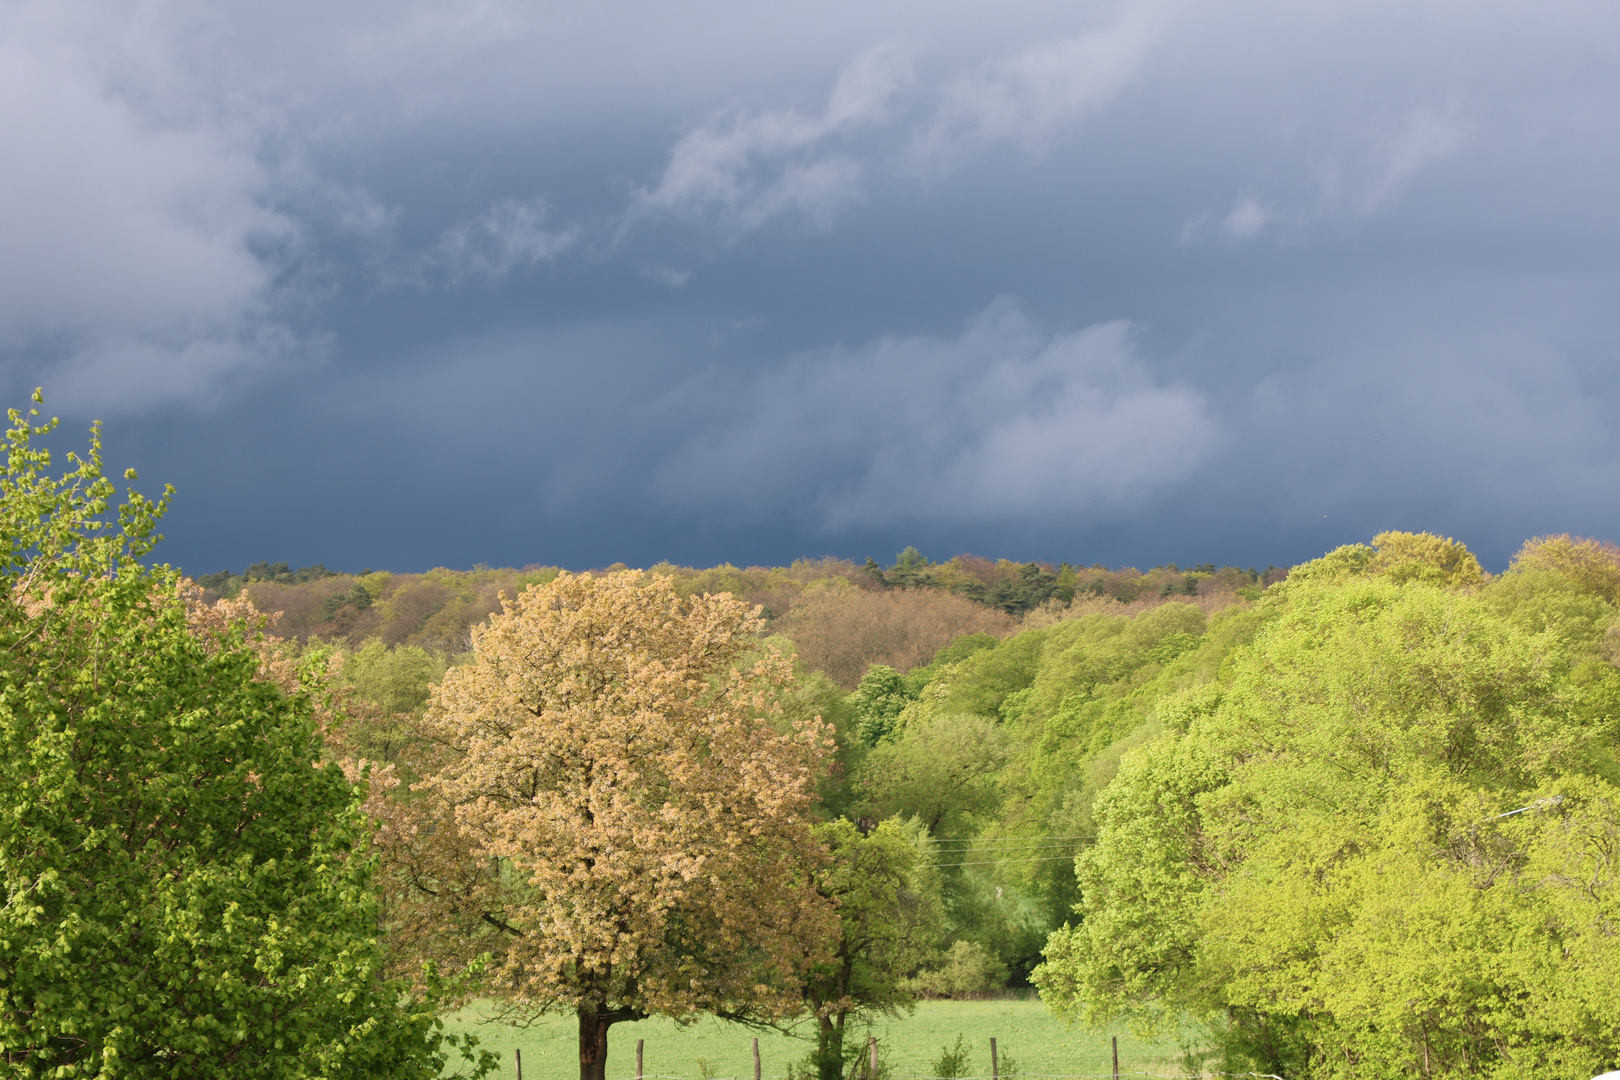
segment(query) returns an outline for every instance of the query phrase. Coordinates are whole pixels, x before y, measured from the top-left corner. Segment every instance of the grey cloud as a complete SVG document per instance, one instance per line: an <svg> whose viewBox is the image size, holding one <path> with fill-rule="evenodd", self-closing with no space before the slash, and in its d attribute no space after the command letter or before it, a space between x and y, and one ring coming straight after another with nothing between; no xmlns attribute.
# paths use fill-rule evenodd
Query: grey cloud
<svg viewBox="0 0 1620 1080"><path fill-rule="evenodd" d="M1139 70L1159 27L1159 11L1146 3L1133 4L1108 28L1030 45L985 62L977 71L952 79L942 90L940 103L931 121L913 137L912 155L930 167L949 166L996 143L1009 143L1035 153L1047 148L1053 140L1068 132L1077 121L1105 106Z"/></svg>
<svg viewBox="0 0 1620 1080"><path fill-rule="evenodd" d="M862 166L838 149L838 138L888 119L890 101L909 76L909 64L903 55L879 48L860 56L843 71L820 114L810 115L791 110L771 110L725 115L687 134L675 144L656 186L638 191L629 212L629 221L660 213L688 216L713 214L734 234L750 230L779 215L799 213L824 226L835 211L861 197Z"/></svg>
<svg viewBox="0 0 1620 1080"><path fill-rule="evenodd" d="M918 521L1103 520L1140 507L1192 474L1222 440L1222 430L1197 390L1156 380L1131 347L1128 324L1115 321L1064 334L1043 334L1011 301L1000 301L973 319L958 338L888 337L860 347L800 355L759 377L736 403L735 420L687 446L660 470L659 488L677 498L730 506L810 505L829 531Z"/></svg>
<svg viewBox="0 0 1620 1080"><path fill-rule="evenodd" d="M1239 196L1224 215L1199 214L1185 222L1180 233L1183 244L1212 239L1234 242L1250 241L1266 230L1297 242L1325 224L1366 217L1390 210L1423 175L1462 151L1472 128L1456 94L1442 106L1418 105L1387 122L1342 137L1348 147L1328 155L1314 167L1314 191L1300 194L1290 206L1248 195ZM1307 156L1301 153L1298 162L1303 167Z"/></svg>
<svg viewBox="0 0 1620 1080"><path fill-rule="evenodd" d="M87 320L139 332L244 308L265 288L266 270L248 250L254 236L286 227L254 200L264 176L250 154L211 132L153 129L66 58L33 56L13 46L0 52L0 144L6 148L7 165L0 173L0 227L5 256L0 261L0 324L8 338L71 332Z"/></svg>
<svg viewBox="0 0 1620 1080"><path fill-rule="evenodd" d="M442 234L437 245L423 260L431 272L441 273L454 286L477 280L487 284L498 283L518 269L554 258L573 245L579 231L576 227L547 228L548 207L543 199L505 199L474 218L456 223Z"/></svg>
<svg viewBox="0 0 1620 1080"><path fill-rule="evenodd" d="M1272 211L1251 198L1243 198L1238 201L1222 221L1222 228L1229 237L1235 240L1245 240L1252 237L1261 230L1272 216Z"/></svg>
<svg viewBox="0 0 1620 1080"><path fill-rule="evenodd" d="M67 404L111 402L132 409L172 400L210 400L233 372L262 364L283 350L260 351L263 341L285 342L289 334L270 311L273 270L254 252L257 245L285 241L297 231L293 221L267 208L261 198L268 178L248 145L208 123L174 126L156 122L109 89L109 72L95 68L93 54L55 37L60 27L18 19L0 55L0 139L8 163L0 175L0 340L8 367L30 367L29 378L68 387Z"/></svg>
<svg viewBox="0 0 1620 1080"><path fill-rule="evenodd" d="M1424 528L1439 518L1489 529L1495 521L1543 519L1542 531L1559 531L1556 521L1620 479L1620 401L1585 378L1554 334L1492 320L1493 325L1459 332L1442 341L1410 330L1395 340L1358 342L1330 351L1316 364L1272 376L1260 385L1246 426L1254 433L1248 452L1271 463L1272 473L1287 476L1284 488L1310 493L1306 503L1327 513L1381 506L1389 513L1419 517Z"/></svg>
<svg viewBox="0 0 1620 1080"><path fill-rule="evenodd" d="M1456 153L1463 144L1468 128L1459 102L1455 97L1443 107L1418 107L1408 112L1386 130L1374 137L1363 157L1360 181L1353 193L1353 202L1362 213L1375 212L1400 195L1424 171ZM1332 186L1335 191L1339 185L1335 178Z"/></svg>
<svg viewBox="0 0 1620 1080"><path fill-rule="evenodd" d="M1278 560L1322 549L1301 520L1463 526L1620 528L1600 497L1616 468L1614 119L1620 106L1612 7L1594 0L1452 4L1008 0L993 7L923 0L778 6L704 0L672 6L425 0L222 5L183 0L15 0L0 18L0 364L14 387L45 383L51 402L114 410L190 484L235 446L231 467L193 485L200 506L226 505L249 475L286 486L290 521L326 521L358 485L335 469L326 504L305 493L314 458L366 459L375 520L353 526L356 567L377 543L422 544L422 565L478 558L453 514L428 527L385 516L424 497L410 473L441 466L435 489L503 509L517 547L554 535L589 553L623 513L653 548L666 533L731 559L727 528L777 536L786 557L886 531L939 538L1110 537L1120 558L1192 556L1218 527ZM1001 293L1019 295L1061 335L1000 307L961 330L964 316ZM448 399L457 411L455 459L419 439ZM224 530L199 511L201 547ZM173 401L197 403L173 429Z"/></svg>
<svg viewBox="0 0 1620 1080"><path fill-rule="evenodd" d="M346 66L366 73L375 78L393 79L401 70L438 71L457 66L477 54L508 41L528 37L540 20L534 5L501 0L420 0L391 7L381 18L365 19L363 8L346 12L341 32L336 37L334 52Z"/></svg>
<svg viewBox="0 0 1620 1080"><path fill-rule="evenodd" d="M273 371L283 374L321 359L331 346L324 337L300 336L276 322L263 322L234 333L181 335L168 339L107 337L90 342L54 364L51 374L52 400L76 411L126 415L177 402L196 407L216 406L232 397L254 378Z"/></svg>
<svg viewBox="0 0 1620 1080"><path fill-rule="evenodd" d="M916 87L909 56L892 48L867 51L844 69L820 115L781 110L730 113L693 130L678 140L656 185L638 191L627 216L628 224L653 215L714 216L730 235L740 235L778 217L796 214L825 229L843 209L862 201L871 167L891 176L941 175L997 144L1009 143L1037 153L1071 130L1075 122L1105 106L1139 68L1159 22L1156 10L1139 2L1104 29L1013 49L935 87ZM899 138L872 140L857 148L847 145L851 138L875 127L899 128ZM897 102L909 89L911 101Z"/></svg>

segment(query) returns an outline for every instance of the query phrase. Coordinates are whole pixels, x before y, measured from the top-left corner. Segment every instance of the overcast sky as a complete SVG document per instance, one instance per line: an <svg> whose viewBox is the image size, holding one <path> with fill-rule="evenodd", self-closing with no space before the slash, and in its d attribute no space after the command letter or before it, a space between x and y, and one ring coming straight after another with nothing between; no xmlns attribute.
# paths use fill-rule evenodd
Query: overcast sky
<svg viewBox="0 0 1620 1080"><path fill-rule="evenodd" d="M105 421L110 463L180 489L159 555L196 573L268 560L417 571L434 565L779 562L817 553L890 560L897 549L1145 566L1165 561L1291 564L1390 527L1454 534L1497 570L1526 536L1565 531L1620 538L1620 13L1611 2L1144 0L690 2L10 2L0 6L0 371L9 405L39 386L76 438L91 418Z"/></svg>

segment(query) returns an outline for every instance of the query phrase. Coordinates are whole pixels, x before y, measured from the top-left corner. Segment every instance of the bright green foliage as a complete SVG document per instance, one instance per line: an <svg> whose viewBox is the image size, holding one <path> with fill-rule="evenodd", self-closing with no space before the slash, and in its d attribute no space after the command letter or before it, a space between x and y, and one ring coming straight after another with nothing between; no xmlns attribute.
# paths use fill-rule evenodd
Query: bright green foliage
<svg viewBox="0 0 1620 1080"><path fill-rule="evenodd" d="M836 746L832 760L818 783L818 802L821 815L831 818L845 815L858 800L853 782L868 749L861 740L845 691L823 673L809 670L796 662L794 680L777 699L782 709L780 721L785 731L818 717L832 728ZM785 653L791 653L791 643L780 637L766 638L765 645L778 647Z"/></svg>
<svg viewBox="0 0 1620 1080"><path fill-rule="evenodd" d="M992 718L1000 717L1003 704L1012 695L1029 687L1040 667L1047 630L1039 629L1026 631L1006 640L994 648L978 650L959 663L940 683L946 695L939 704L944 711L966 713Z"/></svg>
<svg viewBox="0 0 1620 1080"><path fill-rule="evenodd" d="M432 685L443 677L448 665L445 659L415 646L388 648L378 639L373 639L345 659L342 670L343 680L365 699L374 703L387 715L420 715L426 706Z"/></svg>
<svg viewBox="0 0 1620 1080"><path fill-rule="evenodd" d="M979 652L998 647L1001 641L989 633L964 634L937 651L928 666L907 673L908 685L913 692L925 685L944 667L957 663Z"/></svg>
<svg viewBox="0 0 1620 1080"><path fill-rule="evenodd" d="M1373 544L1377 552L1369 567L1375 572L1384 574L1397 582L1420 581L1443 587L1465 587L1483 584L1486 577L1476 557L1462 544L1450 538L1442 538L1433 534L1387 531L1374 536Z"/></svg>
<svg viewBox="0 0 1620 1080"><path fill-rule="evenodd" d="M1184 603L1169 603L1131 618L1094 614L1065 622L1049 631L1040 663L1018 717L1032 726L1040 723L1043 752L1054 753L1060 745L1077 746L1088 753L1094 753L1142 722L1141 710L1110 708L1159 673L1162 666L1199 647L1207 619L1198 607Z"/></svg>
<svg viewBox="0 0 1620 1080"><path fill-rule="evenodd" d="M1118 776L1095 800L1099 842L1078 859L1083 922L1053 935L1035 979L1054 1010L1096 1024L1123 1014L1150 1028L1190 1012L1211 1021L1231 1067L1295 1077L1390 1077L1416 1075L1585 1077L1620 1064L1620 790L1614 756L1620 675L1598 656L1599 641L1620 612L1549 570L1511 574L1483 586L1471 557L1437 542L1385 533L1377 550L1342 547L1271 592L1253 642L1238 649L1221 675L1160 701L1161 737L1125 755Z"/></svg>
<svg viewBox="0 0 1620 1080"><path fill-rule="evenodd" d="M993 721L971 715L930 713L920 709L897 741L880 744L868 754L861 768L857 788L866 796L868 815L879 819L891 816L916 817L935 836L972 835L974 823L998 807L1002 795L995 780L1009 758L1009 741L1005 731Z"/></svg>
<svg viewBox="0 0 1620 1080"><path fill-rule="evenodd" d="M1078 897L1072 864L1057 857L1076 852L1094 830L1090 807L1098 792L1112 779L1124 752L1158 734L1160 702L1184 689L1214 679L1231 651L1250 639L1268 614L1239 606L1208 616L1197 605L1174 601L1136 614L1088 614L1015 636L994 649L974 652L955 664L934 664L933 678L901 721L906 726L962 706L981 712L1004 751L1003 764L982 781L968 785L904 785L943 806L928 815L951 823L950 837L981 830L1002 838L1058 837L1026 852L1004 852L1038 858L979 867L945 878L954 935L985 943L1020 979L1037 963L1045 933L1062 924ZM908 769L872 783L874 792L894 798ZM884 804L909 813L923 813L928 805L917 799ZM936 772L953 754L933 760L919 747L915 756Z"/></svg>
<svg viewBox="0 0 1620 1080"><path fill-rule="evenodd" d="M859 735L865 746L872 747L890 738L902 711L915 697L904 678L891 667L875 664L870 667L849 699L849 704L855 718Z"/></svg>
<svg viewBox="0 0 1620 1080"><path fill-rule="evenodd" d="M372 639L344 659L339 676L358 698L376 705L376 715L352 718L344 729L344 750L352 756L369 761L405 765L417 738L415 722L424 711L432 685L442 678L449 665L444 657L416 646L403 645L390 649L379 639Z"/></svg>
<svg viewBox="0 0 1620 1080"><path fill-rule="evenodd" d="M133 495L108 519L114 487L102 474L99 441L93 428L89 455L59 480L48 476L49 455L33 441L50 430L12 411L0 506L0 877L0 1056L6 1076L68 1078L175 1077L436 1077L446 1061L430 1002L383 978L360 789L322 757L311 693L288 694L260 676L262 659L244 640L242 627L212 633L193 629L172 572L141 567L165 504Z"/></svg>
<svg viewBox="0 0 1620 1080"><path fill-rule="evenodd" d="M1620 603L1620 547L1611 542L1604 542L1562 534L1535 538L1525 543L1514 559L1514 570L1552 570L1561 574L1583 591L1614 603Z"/></svg>
<svg viewBox="0 0 1620 1080"><path fill-rule="evenodd" d="M967 940L954 941L938 965L908 980L907 987L920 994L936 998L962 997L1001 988L1005 983L1008 973L1005 965L980 943Z"/></svg>
<svg viewBox="0 0 1620 1080"><path fill-rule="evenodd" d="M839 936L830 959L812 968L804 982L804 1000L817 1024L817 1048L811 1056L820 1080L842 1080L846 1065L845 1033L849 1022L868 1023L880 1016L893 1015L916 1000L906 979L935 953L941 920L937 872L928 867L921 831L891 818L864 835L846 818L818 825L815 838L828 850L829 864L816 875L817 892L835 902L839 920Z"/></svg>

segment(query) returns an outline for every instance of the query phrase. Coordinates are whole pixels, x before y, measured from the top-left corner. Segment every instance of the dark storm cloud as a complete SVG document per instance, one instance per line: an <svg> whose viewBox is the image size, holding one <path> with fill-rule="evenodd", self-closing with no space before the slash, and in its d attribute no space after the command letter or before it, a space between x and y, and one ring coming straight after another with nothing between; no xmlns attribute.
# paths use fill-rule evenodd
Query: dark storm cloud
<svg viewBox="0 0 1620 1080"><path fill-rule="evenodd" d="M1457 532L1499 562L1518 538L1555 529L1620 535L1620 513L1601 498L1620 468L1615 181L1620 180L1615 16L1602 3L1112 3L699 5L472 3L121 6L71 2L7 6L0 35L0 360L13 401L38 382L70 416L107 415L144 472L182 486L169 556L189 565L288 557L344 564L786 558L813 551L884 554L910 540L1024 557L1284 561L1393 525Z"/></svg>

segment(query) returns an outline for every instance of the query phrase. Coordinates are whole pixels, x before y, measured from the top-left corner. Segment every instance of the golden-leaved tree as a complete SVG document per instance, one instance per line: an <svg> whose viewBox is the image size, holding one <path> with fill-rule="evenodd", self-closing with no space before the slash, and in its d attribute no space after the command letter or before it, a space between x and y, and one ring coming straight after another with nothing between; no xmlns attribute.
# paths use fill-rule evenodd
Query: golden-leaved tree
<svg viewBox="0 0 1620 1080"><path fill-rule="evenodd" d="M756 1019L797 1009L808 942L832 940L838 916L814 888L813 871L824 856L809 827L814 786L833 744L818 719L789 725L773 704L792 677L788 659L758 646L759 612L728 595L679 597L670 578L623 573L568 575L523 591L473 635L474 662L451 669L433 694L423 727L444 755L384 834L393 868L391 918L395 937L449 961L492 951L485 984L517 1023L562 1010L578 1016L581 1080L603 1080L610 1024L655 1014L686 1016L701 1012Z"/></svg>

